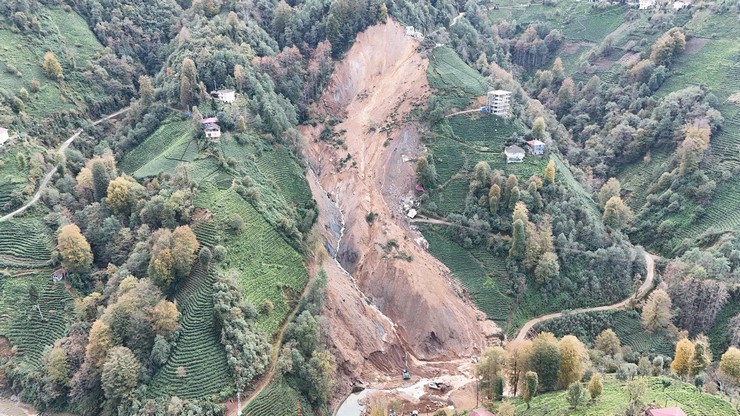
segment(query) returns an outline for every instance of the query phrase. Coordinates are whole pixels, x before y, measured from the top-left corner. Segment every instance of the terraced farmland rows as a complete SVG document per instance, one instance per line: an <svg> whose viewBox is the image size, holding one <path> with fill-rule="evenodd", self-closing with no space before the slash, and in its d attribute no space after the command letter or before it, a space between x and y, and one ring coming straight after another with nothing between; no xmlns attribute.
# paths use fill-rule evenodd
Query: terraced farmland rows
<svg viewBox="0 0 740 416"><path fill-rule="evenodd" d="M8 221L0 222L0 266L15 268L33 268L48 267L51 263L51 251L53 246L51 232L39 219L30 217L12 219Z"/></svg>
<svg viewBox="0 0 740 416"><path fill-rule="evenodd" d="M484 269L474 257L464 249L448 239L443 234L432 227L425 226L420 228L429 243L429 251L451 270L470 294L477 306L491 319L503 328L507 327L512 304L512 299L503 294L499 288L497 280L502 270L499 265L493 270ZM487 278L489 273L493 274L496 278ZM499 264L494 260L490 260L489 264Z"/></svg>
<svg viewBox="0 0 740 416"><path fill-rule="evenodd" d="M464 148L457 142L450 138L444 137L435 141L432 148L435 167L439 176L439 181L443 183L449 180L464 167L466 158Z"/></svg>
<svg viewBox="0 0 740 416"><path fill-rule="evenodd" d="M636 351L643 354L660 354L672 356L674 352L674 344L667 334L659 331L649 334L644 330L638 316L630 316L628 312L620 311L612 314L613 324L613 329L624 345L629 345Z"/></svg>
<svg viewBox="0 0 740 416"><path fill-rule="evenodd" d="M198 288L189 287L183 291L182 301L178 300L178 304L182 313L181 324L181 334L167 362L152 379L148 393L150 397L158 397L175 395L184 399L194 399L216 394L232 386L232 380L228 366L226 352L221 342L213 306L213 285L216 276L214 271L207 273L203 270L195 270L193 283ZM205 275L205 279L200 278Z"/></svg>
<svg viewBox="0 0 740 416"><path fill-rule="evenodd" d="M268 152L263 152L257 160L257 165L261 173L262 173L277 185L285 199L298 205L302 205L311 201L312 195L301 169L293 160L288 152L285 148L278 148Z"/></svg>
<svg viewBox="0 0 740 416"><path fill-rule="evenodd" d="M274 382L267 387L244 409L242 414L246 416L261 416L265 415L276 416L292 416L301 414L307 416L306 410L301 405L297 392L281 379Z"/></svg>
<svg viewBox="0 0 740 416"><path fill-rule="evenodd" d="M222 243L228 250L227 258L220 266L222 271L235 270L240 273L242 285L247 300L258 307L268 300L273 303L274 309L271 313L259 315L256 325L267 334L273 335L292 309L292 302L296 301L308 280L308 275L304 265L303 258L262 216L253 206L242 198L232 189L220 191L209 185L201 187L196 204L210 208L214 214L214 220L222 237ZM229 216L235 213L240 215L246 224L245 231L239 234L231 233L227 224Z"/></svg>
<svg viewBox="0 0 740 416"><path fill-rule="evenodd" d="M136 147L127 153L120 165L123 170L137 178L155 176L164 171L174 171L175 167L184 161L191 162L197 157L198 153L197 145L193 139L189 120L178 120L173 117L166 120L155 132Z"/></svg>
<svg viewBox="0 0 740 416"><path fill-rule="evenodd" d="M465 208L465 200L468 194L469 188L467 180L462 178L458 178L452 180L444 187L442 191L434 192L432 200L436 203L440 213L446 216L451 213L461 213Z"/></svg>
<svg viewBox="0 0 740 416"><path fill-rule="evenodd" d="M489 146L496 150L502 149L504 145L504 141L513 135L524 131L524 128L516 121L507 120L496 115L484 114L485 115L472 116L462 115L451 117L447 120L454 134L461 140L467 142L475 142L476 145Z"/></svg>
<svg viewBox="0 0 740 416"><path fill-rule="evenodd" d="M25 302L18 306L18 313L16 318L9 328L7 336L14 347L16 347L21 358L36 367L40 366L44 347L52 345L54 341L64 336L67 328L68 316L72 314L73 305L71 297L65 288L63 284L51 284L48 274L44 283L39 284L38 304L31 304L27 297Z"/></svg>
<svg viewBox="0 0 740 416"><path fill-rule="evenodd" d="M197 239L201 245L206 247L211 248L218 244L218 232L215 223L211 220L197 221L192 227Z"/></svg>
<svg viewBox="0 0 740 416"><path fill-rule="evenodd" d="M446 96L461 108L466 106L469 100L475 97L485 95L488 89L488 86L484 78L476 71L463 62L454 50L448 47L437 47L433 51L430 57L430 63L427 69L427 76L430 86L438 91L441 95Z"/></svg>

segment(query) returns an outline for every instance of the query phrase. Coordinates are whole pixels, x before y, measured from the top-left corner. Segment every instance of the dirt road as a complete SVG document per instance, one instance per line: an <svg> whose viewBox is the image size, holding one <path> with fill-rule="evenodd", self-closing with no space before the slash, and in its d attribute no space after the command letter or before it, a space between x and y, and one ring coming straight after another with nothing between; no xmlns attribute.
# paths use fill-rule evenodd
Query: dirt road
<svg viewBox="0 0 740 416"><path fill-rule="evenodd" d="M647 266L647 275L645 281L639 289L636 295L631 296L624 300L614 304L590 308L576 309L568 313L580 313L613 310L624 308L631 300L636 299L638 300L642 298L653 288L653 284L655 271L655 255L645 252L645 258ZM516 337L517 340L524 340L535 325L545 321L564 316L562 312L545 315L535 318L527 322L520 330Z"/></svg>
<svg viewBox="0 0 740 416"><path fill-rule="evenodd" d="M35 204L40 198L42 192L48 185L52 177L59 167L55 166L43 178L38 189L31 199L26 204L14 211L0 218L0 222L6 221L23 212ZM66 150L76 138L77 139L82 132L82 128L80 128L70 137L66 141L62 143L57 151L58 155L63 155ZM128 111L130 107L126 107L116 112L95 121L91 124L97 125L105 121L118 116Z"/></svg>

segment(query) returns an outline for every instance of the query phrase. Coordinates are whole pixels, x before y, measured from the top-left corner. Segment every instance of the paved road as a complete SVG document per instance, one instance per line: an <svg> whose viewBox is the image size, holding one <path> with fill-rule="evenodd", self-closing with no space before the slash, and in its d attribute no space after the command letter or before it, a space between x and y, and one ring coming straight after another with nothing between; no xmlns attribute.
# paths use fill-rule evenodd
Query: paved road
<svg viewBox="0 0 740 416"><path fill-rule="evenodd" d="M43 178L38 189L31 199L26 204L14 211L0 218L0 222L6 221L23 212L35 204L40 198L42 192L48 185L54 174L57 170L59 166L54 166ZM82 133L82 129L80 128L70 137L64 142L61 145L57 151L58 155L63 155L66 150L71 144ZM126 107L112 114L106 116L93 122L92 125L97 125L105 121L115 117L128 111L130 107Z"/></svg>
<svg viewBox="0 0 740 416"><path fill-rule="evenodd" d="M655 255L645 252L645 258L647 266L647 275L645 281L639 289L637 294L629 297L623 301L613 304L590 308L577 309L569 312L570 314L611 310L622 309L633 299L640 299L646 295L653 287L655 268ZM516 337L517 340L524 340L535 325L545 321L564 316L562 312L545 315L535 318L527 322L520 330Z"/></svg>

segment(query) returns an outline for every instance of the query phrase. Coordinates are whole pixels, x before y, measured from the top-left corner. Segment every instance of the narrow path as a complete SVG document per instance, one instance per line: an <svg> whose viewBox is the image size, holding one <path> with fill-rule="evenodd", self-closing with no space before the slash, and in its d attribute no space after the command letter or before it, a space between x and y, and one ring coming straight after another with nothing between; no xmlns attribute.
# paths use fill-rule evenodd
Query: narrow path
<svg viewBox="0 0 740 416"><path fill-rule="evenodd" d="M653 287L655 268L655 255L645 252L645 258L647 266L647 275L645 281L641 286L636 294L629 297L615 304L589 308L578 309L570 311L569 314L622 309L633 299L638 300L644 297ZM518 340L524 340L535 325L545 321L564 316L562 312L545 315L535 318L525 323L520 330L515 339Z"/></svg>
<svg viewBox="0 0 740 416"><path fill-rule="evenodd" d="M480 108L474 108L476 109L472 109L460 111L446 115L445 117L448 118L459 115L467 114L470 113L481 112Z"/></svg>
<svg viewBox="0 0 740 416"><path fill-rule="evenodd" d="M273 381L275 375L277 362L280 350L282 345L285 332L287 328L288 324L292 322L299 309L301 299L307 294L311 287L314 279L310 277L301 294L294 309L283 322L277 334L277 338L273 344L271 354L269 367L265 373L260 377L258 382L253 386L254 388L244 399L241 404L241 412ZM231 409L230 405L226 415L240 415L239 410L235 408Z"/></svg>
<svg viewBox="0 0 740 416"><path fill-rule="evenodd" d="M38 189L31 199L26 204L14 211L0 218L0 222L6 221L17 215L22 213L35 204L40 198L42 192L48 185L54 174L57 170L59 166L54 166L43 178ZM57 151L58 155L63 155L66 150L76 138L77 139L82 132L82 128L78 128L75 133L64 142L61 145ZM124 108L93 122L92 125L96 125L129 111L129 107Z"/></svg>
<svg viewBox="0 0 740 416"><path fill-rule="evenodd" d="M450 27L454 26L458 21L459 19L465 15L465 12L461 12L456 16L454 17L450 25Z"/></svg>

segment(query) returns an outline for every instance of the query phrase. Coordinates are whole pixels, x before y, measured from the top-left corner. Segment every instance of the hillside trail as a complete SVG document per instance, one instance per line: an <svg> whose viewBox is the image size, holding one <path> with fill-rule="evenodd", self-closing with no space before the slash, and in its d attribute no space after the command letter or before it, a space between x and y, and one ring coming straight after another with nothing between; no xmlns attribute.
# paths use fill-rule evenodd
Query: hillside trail
<svg viewBox="0 0 740 416"><path fill-rule="evenodd" d="M300 307L300 302L306 295L312 286L314 277L309 277L309 280L305 286L297 302L296 306L283 322L280 327L274 342L273 342L269 365L267 371L260 377L258 382L254 385L254 389L245 396L241 403L241 409L236 408L237 403L228 403L226 416L237 415L241 415L243 410L273 381L275 374L277 361L287 327L293 320Z"/></svg>
<svg viewBox="0 0 740 416"><path fill-rule="evenodd" d="M622 309L632 300L638 300L644 297L653 287L655 271L655 259L658 257L653 254L645 252L645 259L647 266L647 275L644 283L641 285L636 294L632 295L618 303L589 308L577 309L568 312L568 314L575 314L602 311ZM564 315L563 312L559 312L541 316L530 320L523 325L515 339L518 340L524 340L530 332L534 326L542 322L561 317Z"/></svg>
<svg viewBox="0 0 740 416"><path fill-rule="evenodd" d="M40 198L41 194L48 185L52 177L59 167L55 166L43 178L38 189L31 199L26 204L12 212L0 218L0 222L6 221L17 215L22 213L35 204ZM82 128L78 128L75 133L62 143L56 153L62 156L71 143L79 137L83 130ZM126 107L116 112L108 115L97 120L91 123L93 126L116 117L128 111L130 107Z"/></svg>

